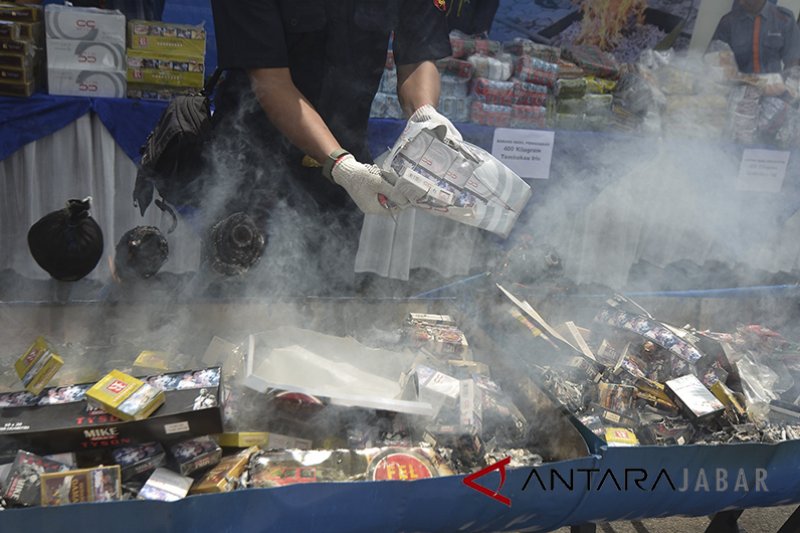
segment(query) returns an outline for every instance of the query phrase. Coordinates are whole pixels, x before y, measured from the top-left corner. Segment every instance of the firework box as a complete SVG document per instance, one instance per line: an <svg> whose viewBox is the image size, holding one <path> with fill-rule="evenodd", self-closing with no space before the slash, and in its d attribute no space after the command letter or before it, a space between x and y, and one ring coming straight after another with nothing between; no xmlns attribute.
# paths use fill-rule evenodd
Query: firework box
<svg viewBox="0 0 800 533"><path fill-rule="evenodd" d="M132 20L128 22L128 42L131 49L142 50L149 52L187 57L203 58L205 54L206 40L206 31L202 25L195 26L191 25L166 23L159 21Z"/></svg>
<svg viewBox="0 0 800 533"><path fill-rule="evenodd" d="M149 372L154 371L160 371L165 372L169 370L169 355L167 352L157 351L142 351L137 357L133 365L134 370Z"/></svg>
<svg viewBox="0 0 800 533"><path fill-rule="evenodd" d="M48 68L57 69L64 69L106 71L121 72L125 70L126 66L125 60L126 56L124 45L114 42L90 41L63 39L52 39L48 38L46 42L47 60Z"/></svg>
<svg viewBox="0 0 800 533"><path fill-rule="evenodd" d="M182 475L188 475L219 463L222 457L222 450L215 440L209 436L202 436L174 444L170 449L170 453L175 460Z"/></svg>
<svg viewBox="0 0 800 533"><path fill-rule="evenodd" d="M54 95L123 98L126 96L127 84L124 72L118 72L95 70L80 70L56 68L48 68L47 73L49 94Z"/></svg>
<svg viewBox="0 0 800 533"><path fill-rule="evenodd" d="M156 53L144 50L129 49L127 55L127 80L132 83L162 86L202 88L204 83L204 58L187 57Z"/></svg>
<svg viewBox="0 0 800 533"><path fill-rule="evenodd" d="M223 429L220 399L221 389L219 367L170 373L143 378L145 382L164 390L165 404L152 416L144 420L124 422L106 412L89 407L85 399L85 393L93 384L85 384L47 388L38 396L25 391L0 393L0 455L13 456L19 448L42 454L110 448L154 441L173 442L197 436L221 433Z"/></svg>
<svg viewBox="0 0 800 533"><path fill-rule="evenodd" d="M166 461L166 454L162 444L155 442L138 445L126 446L118 448L112 451L112 456L115 462L120 466L121 470L122 480L125 481L145 473L151 472L157 468L164 465Z"/></svg>
<svg viewBox="0 0 800 533"><path fill-rule="evenodd" d="M62 463L35 455L20 449L17 454L6 479L3 498L10 503L26 506L34 506L40 504L40 476L45 473L67 470L68 466Z"/></svg>
<svg viewBox="0 0 800 533"><path fill-rule="evenodd" d="M164 392L157 388L129 375L117 370L112 370L86 392L87 401L93 406L104 410L122 420L140 420L148 417L164 403Z"/></svg>
<svg viewBox="0 0 800 533"><path fill-rule="evenodd" d="M76 503L113 501L121 499L121 475L119 465L113 465L51 473L46 473L41 476L41 502L43 506L56 506Z"/></svg>
<svg viewBox="0 0 800 533"><path fill-rule="evenodd" d="M63 359L54 352L52 348L44 338L40 336L33 343L22 357L15 362L15 371L22 382L25 389L34 394L39 394L63 364Z"/></svg>
<svg viewBox="0 0 800 533"><path fill-rule="evenodd" d="M186 496L194 481L192 478L183 476L164 468L159 468L154 471L140 491L138 495L138 499L165 501L169 502L178 500Z"/></svg>
<svg viewBox="0 0 800 533"><path fill-rule="evenodd" d="M20 22L0 21L0 40L12 40L30 42L41 42L43 30L41 22L27 23Z"/></svg>
<svg viewBox="0 0 800 533"><path fill-rule="evenodd" d="M703 384L698 378L690 374L665 382L666 393L680 406L683 412L693 420L700 421L711 419L723 412L724 406Z"/></svg>
<svg viewBox="0 0 800 533"><path fill-rule="evenodd" d="M45 25L47 40L52 39L86 41L96 41L120 44L123 48L126 44L125 17L121 12L114 10L105 10L93 8L81 8L52 4L47 4L45 8Z"/></svg>

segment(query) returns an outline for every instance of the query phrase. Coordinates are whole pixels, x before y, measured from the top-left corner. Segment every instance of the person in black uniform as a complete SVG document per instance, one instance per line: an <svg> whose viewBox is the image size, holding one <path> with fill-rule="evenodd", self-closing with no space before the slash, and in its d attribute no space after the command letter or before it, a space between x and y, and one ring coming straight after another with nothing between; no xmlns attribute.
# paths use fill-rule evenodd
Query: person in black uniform
<svg viewBox="0 0 800 533"><path fill-rule="evenodd" d="M390 40L397 68L399 101L410 120L432 120L458 135L453 125L433 108L439 100L440 80L434 61L450 54L445 0L212 0L219 64L226 72L215 97L215 126L217 145L212 152L218 158L212 187L225 187L223 213L245 211L271 236L270 220L273 209L286 204L306 221L309 217L321 223L306 232L306 246L313 250L328 238L317 234L320 228L342 240L341 255L354 257L363 213L392 214L387 205L403 204L405 199L393 197L368 151L367 128L371 105L383 73Z"/></svg>
<svg viewBox="0 0 800 533"><path fill-rule="evenodd" d="M742 73L779 73L788 68L800 64L800 33L792 11L763 0L737 0L731 11L722 17L711 40L720 40L728 44L734 52L739 69Z"/></svg>

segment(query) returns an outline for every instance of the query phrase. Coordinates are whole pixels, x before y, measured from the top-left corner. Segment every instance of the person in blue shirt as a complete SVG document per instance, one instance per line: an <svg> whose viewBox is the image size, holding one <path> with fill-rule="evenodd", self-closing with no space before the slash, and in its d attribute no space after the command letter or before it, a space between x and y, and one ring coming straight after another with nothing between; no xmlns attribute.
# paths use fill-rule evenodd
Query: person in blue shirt
<svg viewBox="0 0 800 533"><path fill-rule="evenodd" d="M800 30L791 11L764 0L736 0L732 10L721 18L711 41L719 40L728 44L733 51L740 71L744 73L779 73L788 68L800 64Z"/></svg>

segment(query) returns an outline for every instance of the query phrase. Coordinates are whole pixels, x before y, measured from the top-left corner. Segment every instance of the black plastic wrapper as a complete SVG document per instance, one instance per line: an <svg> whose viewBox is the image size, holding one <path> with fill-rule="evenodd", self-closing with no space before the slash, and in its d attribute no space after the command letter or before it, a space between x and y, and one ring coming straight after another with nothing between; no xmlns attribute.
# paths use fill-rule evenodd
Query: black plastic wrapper
<svg viewBox="0 0 800 533"><path fill-rule="evenodd" d="M240 275L246 272L259 261L263 253L266 243L265 235L255 224L252 218L246 214L239 212L231 215L217 222L211 229L207 246L210 265L215 271L230 276Z"/></svg>
<svg viewBox="0 0 800 533"><path fill-rule="evenodd" d="M74 199L68 200L66 208L45 215L31 227L28 233L28 242L30 251L37 264L50 274L54 278L61 281L77 281L88 275L96 266L102 256L104 244L101 228L89 214L91 197L82 200Z"/></svg>
<svg viewBox="0 0 800 533"><path fill-rule="evenodd" d="M156 274L167 260L169 253L169 247L166 239L157 227L151 226L137 226L124 234L116 246L115 255L115 270L120 279L124 280L138 278L149 278Z"/></svg>

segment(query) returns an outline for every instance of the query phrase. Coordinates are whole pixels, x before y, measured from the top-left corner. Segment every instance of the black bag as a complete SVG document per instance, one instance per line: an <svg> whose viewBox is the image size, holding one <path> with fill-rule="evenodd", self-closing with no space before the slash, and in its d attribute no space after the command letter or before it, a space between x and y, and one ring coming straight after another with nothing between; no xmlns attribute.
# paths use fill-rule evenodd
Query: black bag
<svg viewBox="0 0 800 533"><path fill-rule="evenodd" d="M196 206L199 200L196 193L199 184L195 183L201 169L204 146L210 137L211 127L210 96L221 74L221 70L217 69L209 79L202 91L196 94L176 96L170 102L141 149L142 156L133 194L134 206L138 206L142 216L153 199L154 191L158 191L162 201L156 200L156 205L165 210L164 202L173 205L189 205Z"/></svg>
<svg viewBox="0 0 800 533"><path fill-rule="evenodd" d="M97 265L102 255L104 243L101 228L89 214L91 197L83 200L72 199L68 201L66 208L49 213L33 224L28 233L28 242L30 251L37 264L57 280L66 281L76 281L88 275Z"/></svg>

